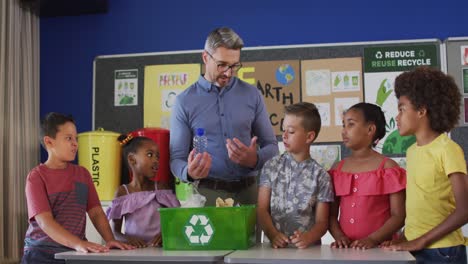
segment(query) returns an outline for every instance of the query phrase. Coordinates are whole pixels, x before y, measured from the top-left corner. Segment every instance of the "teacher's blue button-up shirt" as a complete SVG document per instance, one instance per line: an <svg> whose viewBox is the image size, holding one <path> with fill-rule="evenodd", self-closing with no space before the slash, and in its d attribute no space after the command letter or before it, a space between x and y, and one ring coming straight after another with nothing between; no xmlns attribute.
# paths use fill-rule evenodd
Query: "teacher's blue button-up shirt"
<svg viewBox="0 0 468 264"><path fill-rule="evenodd" d="M270 122L262 96L257 88L242 81L236 77L232 77L228 85L220 89L200 75L197 82L193 84L177 96L176 102L172 110L170 125L170 164L172 173L183 181L188 181L187 172L187 159L192 146L192 140L197 128L204 128L208 141L207 152L212 156L212 166L208 177L230 181L238 180L242 177L256 175L266 161L278 154L277 140ZM261 148L257 151L258 161L255 168L247 168L234 163L229 159L226 144L226 139L237 138L249 147L253 135L258 137L257 143Z"/></svg>

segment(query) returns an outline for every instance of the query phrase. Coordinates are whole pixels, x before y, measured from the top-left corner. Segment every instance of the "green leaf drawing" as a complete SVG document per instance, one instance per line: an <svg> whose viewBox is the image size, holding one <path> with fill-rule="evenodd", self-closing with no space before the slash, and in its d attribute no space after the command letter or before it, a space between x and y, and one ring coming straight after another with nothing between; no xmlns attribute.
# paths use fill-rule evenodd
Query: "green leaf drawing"
<svg viewBox="0 0 468 264"><path fill-rule="evenodd" d="M119 101L120 105L124 105L133 104L134 98L128 96L124 96L120 101L120 103Z"/></svg>
<svg viewBox="0 0 468 264"><path fill-rule="evenodd" d="M388 92L385 84L387 80L388 79L384 79L381 83L377 93L376 104L380 106L381 107L393 90L389 89Z"/></svg>
<svg viewBox="0 0 468 264"><path fill-rule="evenodd" d="M334 86L337 87L341 81L340 77L337 75L336 76L334 82Z"/></svg>

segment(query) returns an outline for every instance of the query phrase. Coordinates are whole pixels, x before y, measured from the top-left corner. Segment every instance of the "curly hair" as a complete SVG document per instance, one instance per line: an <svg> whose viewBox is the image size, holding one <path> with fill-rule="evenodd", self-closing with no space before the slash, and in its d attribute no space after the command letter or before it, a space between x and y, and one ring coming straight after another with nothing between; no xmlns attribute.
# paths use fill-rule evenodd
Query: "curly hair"
<svg viewBox="0 0 468 264"><path fill-rule="evenodd" d="M457 124L460 116L461 98L460 91L452 77L445 74L438 69L426 67L419 67L411 71L400 74L395 81L395 94L398 99L402 96L406 96L417 110L424 108L426 109L431 129L439 133L447 132L454 128Z"/></svg>

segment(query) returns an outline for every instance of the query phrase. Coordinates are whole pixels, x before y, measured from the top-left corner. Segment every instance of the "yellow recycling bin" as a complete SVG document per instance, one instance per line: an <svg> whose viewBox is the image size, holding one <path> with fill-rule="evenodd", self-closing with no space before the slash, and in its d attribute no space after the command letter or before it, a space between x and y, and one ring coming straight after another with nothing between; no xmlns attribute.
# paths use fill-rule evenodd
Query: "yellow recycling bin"
<svg viewBox="0 0 468 264"><path fill-rule="evenodd" d="M91 175L98 194L101 201L109 201L113 199L115 192L120 184L121 174L121 157L122 149L117 139L120 134L108 131L105 131L101 128L95 131L86 132L78 134L78 164L88 169Z"/></svg>

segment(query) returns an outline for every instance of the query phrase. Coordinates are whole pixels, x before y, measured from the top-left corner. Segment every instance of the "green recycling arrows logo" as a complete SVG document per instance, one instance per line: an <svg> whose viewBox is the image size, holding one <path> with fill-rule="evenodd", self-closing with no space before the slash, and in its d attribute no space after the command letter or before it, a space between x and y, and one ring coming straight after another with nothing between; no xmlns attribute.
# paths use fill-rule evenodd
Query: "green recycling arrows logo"
<svg viewBox="0 0 468 264"><path fill-rule="evenodd" d="M190 219L184 227L184 233L186 238L190 245L204 245L208 244L211 240L213 236L215 231L212 224L210 220L206 215L200 214L195 214L190 217Z"/></svg>

